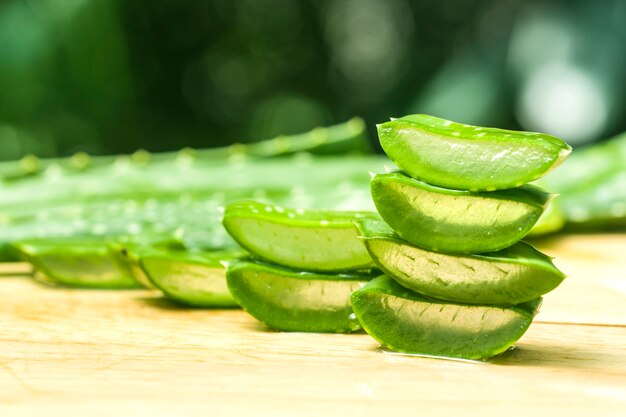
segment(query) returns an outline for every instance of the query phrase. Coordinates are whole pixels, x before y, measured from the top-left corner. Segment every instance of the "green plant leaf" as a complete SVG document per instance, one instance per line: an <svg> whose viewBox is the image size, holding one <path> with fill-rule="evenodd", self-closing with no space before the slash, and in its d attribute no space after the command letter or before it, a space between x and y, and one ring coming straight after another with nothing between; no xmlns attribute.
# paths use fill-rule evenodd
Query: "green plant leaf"
<svg viewBox="0 0 626 417"><path fill-rule="evenodd" d="M379 219L375 212L362 212L303 209L293 209L251 201L241 201L226 206L223 222L224 226L231 236L244 248L256 256L264 260L293 268L314 271L336 271L366 269L375 267L364 245L358 238L359 233L354 222L361 219Z"/></svg>
<svg viewBox="0 0 626 417"><path fill-rule="evenodd" d="M166 251L151 251L140 258L140 265L154 286L161 290L169 298L177 302L188 306L205 308L236 307L237 304L228 289L224 264L243 254L242 250L235 250L208 252Z"/></svg>
<svg viewBox="0 0 626 417"><path fill-rule="evenodd" d="M425 355L469 359L485 359L503 352L515 343L524 333L530 325L540 306L541 299L509 307L454 304L424 297L401 286L389 277L383 275L373 280L367 285L353 294L351 298L354 311L359 321L368 334L389 349L400 352Z"/></svg>
<svg viewBox="0 0 626 417"><path fill-rule="evenodd" d="M453 190L433 186L397 172L377 175L371 181L372 197L380 215L400 237L421 248L448 253L479 253L496 251L512 245L529 232L545 209L552 196L538 187L527 185L518 188L491 192L476 192Z"/></svg>
<svg viewBox="0 0 626 417"><path fill-rule="evenodd" d="M412 177L440 187L463 190L480 191L488 191L518 187L541 177L560 164L571 153L571 147L556 137L539 133L523 132L473 126L449 121L432 116L419 114L408 116L378 125L378 132L382 148L398 167Z"/></svg>
<svg viewBox="0 0 626 417"><path fill-rule="evenodd" d="M254 317L274 329L286 331L342 333L356 330L361 327L353 314L350 302L350 294L364 285L372 278L372 274L367 272L356 274L326 274L306 272L298 272L284 268L255 262L241 261L229 266L227 272L228 286L238 304Z"/></svg>
<svg viewBox="0 0 626 417"><path fill-rule="evenodd" d="M383 235L370 235L363 238L368 251L381 269L400 284L423 295L447 301L471 304L498 305L511 305L533 300L557 287L566 276L553 265L551 259L528 244L521 241L501 251L479 255L453 255L434 252L418 248L396 237Z"/></svg>

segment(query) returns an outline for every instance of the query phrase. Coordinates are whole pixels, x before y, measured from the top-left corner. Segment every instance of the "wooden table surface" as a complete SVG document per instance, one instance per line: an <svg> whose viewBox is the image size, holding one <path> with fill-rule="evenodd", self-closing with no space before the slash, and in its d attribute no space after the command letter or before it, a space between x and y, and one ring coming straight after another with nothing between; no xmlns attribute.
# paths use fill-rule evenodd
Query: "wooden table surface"
<svg viewBox="0 0 626 417"><path fill-rule="evenodd" d="M380 351L376 342L365 334L339 335L270 332L240 310L197 310L180 308L149 291L97 291L48 288L15 273L24 265L3 265L0 281L0 416L203 416L256 415L289 416L320 415L328 416L441 415L459 416L512 415L626 416L626 235L609 235L567 236L542 242L540 247L557 258L555 262L570 276L560 287L545 298L541 313L516 348L489 362L454 361L393 354Z"/></svg>

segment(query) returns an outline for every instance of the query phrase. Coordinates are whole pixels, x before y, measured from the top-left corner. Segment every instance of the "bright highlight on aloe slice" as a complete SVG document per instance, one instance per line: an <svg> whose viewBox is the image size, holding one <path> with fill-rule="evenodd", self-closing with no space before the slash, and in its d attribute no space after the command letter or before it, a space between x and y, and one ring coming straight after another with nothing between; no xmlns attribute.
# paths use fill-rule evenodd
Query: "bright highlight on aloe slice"
<svg viewBox="0 0 626 417"><path fill-rule="evenodd" d="M436 356L469 359L485 359L503 352L515 343L526 331L538 311L542 299L538 299L510 307L454 304L424 297L401 286L385 275L373 280L363 288L355 292L351 298L355 314L368 334L389 349L400 352Z"/></svg>
<svg viewBox="0 0 626 417"><path fill-rule="evenodd" d="M159 252L155 251L141 257L140 263L142 268L154 286L160 289L169 298L184 305L207 308L216 307L236 307L237 304L228 289L224 264L243 254L240 250L228 251L202 252L195 253L183 252Z"/></svg>
<svg viewBox="0 0 626 417"><path fill-rule="evenodd" d="M375 213L366 212L290 209L253 201L244 201L228 205L225 210L223 224L230 235L244 248L261 259L296 269L316 271L340 271L372 268L374 264L363 244L358 238L358 231L353 221L361 219L376 219L380 217Z"/></svg>
<svg viewBox="0 0 626 417"><path fill-rule="evenodd" d="M351 332L361 328L353 313L349 296L356 290L362 287L373 277L369 274L325 274L294 271L279 267L251 261L241 261L229 265L227 272L228 287L237 302L251 315L271 328L284 331L341 333Z"/></svg>
<svg viewBox="0 0 626 417"><path fill-rule="evenodd" d="M487 191L517 187L542 177L562 162L571 153L571 147L558 138L546 134L514 131L466 125L427 115L411 115L378 125L378 132L382 148L398 167L412 177L420 179L430 184L453 189L479 191Z"/></svg>
<svg viewBox="0 0 626 417"><path fill-rule="evenodd" d="M470 304L511 305L533 300L557 287L566 276L553 265L551 259L531 246L521 241L501 251L479 255L451 255L424 250L416 247L394 236L366 233L363 239L372 257L383 271L403 286L429 297L455 302Z"/></svg>
<svg viewBox="0 0 626 417"><path fill-rule="evenodd" d="M379 213L386 223L404 239L419 247L435 251L454 253L479 253L496 251L512 245L529 232L545 209L552 195L535 186L527 185L518 188L489 192L476 192L453 190L436 187L397 172L388 174L377 174L371 181L372 197Z"/></svg>

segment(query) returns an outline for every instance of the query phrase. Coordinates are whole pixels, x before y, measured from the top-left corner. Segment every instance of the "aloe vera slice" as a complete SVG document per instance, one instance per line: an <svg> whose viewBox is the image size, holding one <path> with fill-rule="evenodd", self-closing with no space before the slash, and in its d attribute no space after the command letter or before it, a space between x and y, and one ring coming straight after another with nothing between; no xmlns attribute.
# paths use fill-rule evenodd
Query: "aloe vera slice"
<svg viewBox="0 0 626 417"><path fill-rule="evenodd" d="M194 253L186 252L176 252L157 251L141 256L140 264L152 284L159 289L169 298L179 303L190 306L206 308L211 307L236 307L237 304L227 288L224 263L244 254L241 250L223 251Z"/></svg>
<svg viewBox="0 0 626 417"><path fill-rule="evenodd" d="M129 243L113 242L109 244L110 252L115 260L129 271L129 275L141 286L148 289L153 289L155 288L145 272L141 267L140 262L139 248L135 244Z"/></svg>
<svg viewBox="0 0 626 417"><path fill-rule="evenodd" d="M489 191L517 187L541 177L560 164L571 153L571 147L558 138L546 134L514 131L474 126L454 122L427 115L411 115L378 125L378 132L381 145L383 149L399 168L411 176L431 184L453 189L477 191Z"/></svg>
<svg viewBox="0 0 626 417"><path fill-rule="evenodd" d="M380 215L399 236L419 247L439 252L460 253L472 253L493 252L509 246L516 242L529 232L545 209L552 196L536 186L526 185L518 188L488 192L474 192L445 189L427 184L397 172L393 173L375 175L371 182L372 197Z"/></svg>
<svg viewBox="0 0 626 417"><path fill-rule="evenodd" d="M400 352L445 357L469 359L485 359L503 352L511 346L524 334L536 314L541 303L541 299L536 299L519 305L508 307L454 304L424 297L401 286L389 277L383 275L373 280L363 288L355 292L351 297L354 312L367 333L387 348Z"/></svg>
<svg viewBox="0 0 626 417"><path fill-rule="evenodd" d="M560 197L552 200L528 234L528 236L540 236L555 233L561 230L565 225L565 217Z"/></svg>
<svg viewBox="0 0 626 417"><path fill-rule="evenodd" d="M37 278L49 284L86 288L108 288L113 289L136 288L140 287L128 269L122 266L111 253L107 243L96 239L58 239L54 240L46 239L19 242L13 246L34 266L37 273Z"/></svg>
<svg viewBox="0 0 626 417"><path fill-rule="evenodd" d="M240 261L229 266L227 270L228 286L236 301L251 315L271 328L285 331L345 333L360 329L360 325L354 316L350 302L350 294L363 286L373 277L369 274L325 274L305 272L298 272L275 266L249 261Z"/></svg>
<svg viewBox="0 0 626 417"><path fill-rule="evenodd" d="M372 268L374 264L363 244L358 238L358 229L353 221L368 218L379 218L375 212L363 212L292 209L284 208L253 201L244 201L228 205L225 210L223 222L224 226L231 236L244 248L261 259L293 268L315 271L340 271Z"/></svg>
<svg viewBox="0 0 626 417"><path fill-rule="evenodd" d="M126 237L120 237L118 241L115 241L108 244L109 250L111 254L121 267L126 269L136 282L142 286L149 289L155 288L140 264L141 258L149 254L158 253L165 251L180 253L186 249L180 240L175 238L162 236L153 236L147 235L140 238L136 237L133 239Z"/></svg>
<svg viewBox="0 0 626 417"><path fill-rule="evenodd" d="M418 248L396 237L381 235L367 235L363 238L369 252L380 268L400 284L423 295L449 301L470 304L503 305L511 305L533 300L557 287L566 276L553 265L550 258L528 244L521 241L501 251L479 255L453 255L434 252Z"/></svg>

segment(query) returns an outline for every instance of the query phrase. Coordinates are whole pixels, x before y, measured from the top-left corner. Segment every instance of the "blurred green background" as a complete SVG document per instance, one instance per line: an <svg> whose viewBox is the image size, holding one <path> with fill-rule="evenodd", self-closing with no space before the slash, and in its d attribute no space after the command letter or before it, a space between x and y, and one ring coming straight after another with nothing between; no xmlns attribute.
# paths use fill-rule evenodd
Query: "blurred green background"
<svg viewBox="0 0 626 417"><path fill-rule="evenodd" d="M470 123L555 133L575 146L597 141L626 129L626 0L588 1L436 0L236 0L0 0L0 159L15 159L31 153L43 157L71 154L78 151L100 154L124 153L143 148L153 152L188 147L207 147L257 140L345 120L355 115L363 116L370 127L391 117L419 111Z"/></svg>

